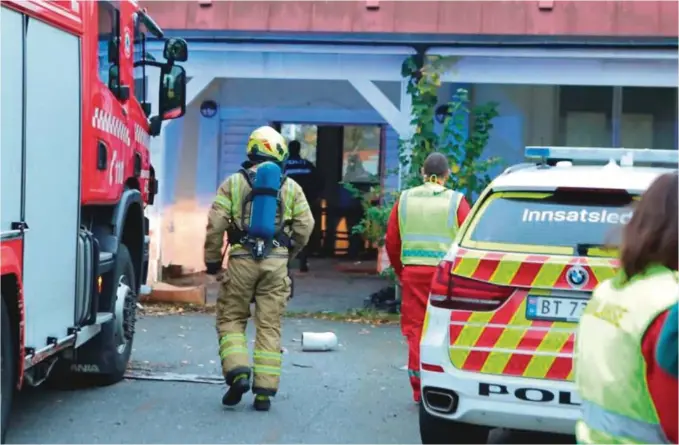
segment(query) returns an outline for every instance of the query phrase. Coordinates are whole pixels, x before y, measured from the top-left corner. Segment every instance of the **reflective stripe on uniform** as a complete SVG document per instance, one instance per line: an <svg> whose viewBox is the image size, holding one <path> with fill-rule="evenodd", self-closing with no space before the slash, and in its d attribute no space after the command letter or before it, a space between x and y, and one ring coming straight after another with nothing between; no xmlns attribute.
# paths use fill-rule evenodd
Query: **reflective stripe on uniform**
<svg viewBox="0 0 679 445"><path fill-rule="evenodd" d="M222 336L219 341L219 348L220 358L223 359L228 355L243 354L248 355L248 350L246 344L246 338L244 334L236 333L230 333Z"/></svg>
<svg viewBox="0 0 679 445"><path fill-rule="evenodd" d="M222 207L224 210L229 211L231 210L231 202L226 196L218 194L215 198L215 203Z"/></svg>
<svg viewBox="0 0 679 445"><path fill-rule="evenodd" d="M586 419L586 427L623 440L621 443L628 443L633 440L635 443L658 444L671 443L667 439L660 425L646 422L611 412L595 404L585 401L584 400L581 406L583 418Z"/></svg>
<svg viewBox="0 0 679 445"><path fill-rule="evenodd" d="M275 352L259 350L255 350L253 354L254 367L253 367L255 374L264 374L278 376L281 374L281 370L282 354L279 352Z"/></svg>
<svg viewBox="0 0 679 445"><path fill-rule="evenodd" d="M280 353L264 351L259 350L255 350L253 354L254 359L260 358L268 360L273 360L279 362L283 359Z"/></svg>
<svg viewBox="0 0 679 445"><path fill-rule="evenodd" d="M445 256L445 252L440 251L436 250L414 249L402 249L402 258L406 260L410 258L428 258L441 260Z"/></svg>
<svg viewBox="0 0 679 445"><path fill-rule="evenodd" d="M281 374L281 368L279 367L273 366L259 365L255 364L253 368L255 374L265 374L269 375L280 376Z"/></svg>

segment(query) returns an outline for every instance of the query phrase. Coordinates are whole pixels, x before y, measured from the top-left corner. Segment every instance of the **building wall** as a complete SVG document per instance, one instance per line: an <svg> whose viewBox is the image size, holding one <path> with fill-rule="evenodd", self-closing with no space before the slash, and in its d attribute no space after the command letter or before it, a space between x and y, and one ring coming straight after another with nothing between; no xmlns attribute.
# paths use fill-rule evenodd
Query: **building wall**
<svg viewBox="0 0 679 445"><path fill-rule="evenodd" d="M259 126L275 121L327 124L373 124L386 125L385 121L347 81L275 80L252 79L217 79L188 108L184 117L170 123L166 130L166 155L164 176L161 180L160 191L164 206L162 247L164 264L181 264L188 268L199 270L203 267L202 251L207 213L219 185L228 175L237 171L245 156L245 148L250 132ZM387 125L384 159L386 170L398 169L398 134ZM400 104L400 82L375 82L397 108ZM208 99L218 101L219 114L211 119L200 115L199 104ZM395 189L399 183L395 174L385 178L385 186ZM449 93L449 86L440 89L442 102Z"/></svg>

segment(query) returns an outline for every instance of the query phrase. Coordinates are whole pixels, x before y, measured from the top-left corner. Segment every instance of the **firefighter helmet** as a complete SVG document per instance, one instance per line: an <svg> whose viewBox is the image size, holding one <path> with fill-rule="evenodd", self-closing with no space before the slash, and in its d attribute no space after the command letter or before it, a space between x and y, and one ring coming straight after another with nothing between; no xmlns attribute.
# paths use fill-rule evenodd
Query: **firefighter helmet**
<svg viewBox="0 0 679 445"><path fill-rule="evenodd" d="M269 126L262 126L253 131L249 138L247 146L247 154L249 159L254 162L259 162L272 161L281 164L285 162L288 157L288 149L286 139L277 131Z"/></svg>

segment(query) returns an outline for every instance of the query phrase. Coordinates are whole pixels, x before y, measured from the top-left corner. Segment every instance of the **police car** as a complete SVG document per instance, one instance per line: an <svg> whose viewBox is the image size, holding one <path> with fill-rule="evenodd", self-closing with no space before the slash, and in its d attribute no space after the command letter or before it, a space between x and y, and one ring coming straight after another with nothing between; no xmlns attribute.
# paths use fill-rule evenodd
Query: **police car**
<svg viewBox="0 0 679 445"><path fill-rule="evenodd" d="M631 205L658 176L677 167L678 151L563 147L526 147L526 158L535 162L512 166L495 179L479 197L453 244L440 264L432 282L421 342L421 379L423 399L420 409L420 428L422 443L485 443L490 428L573 434L579 402L573 383L573 351L576 326L594 287L600 282L613 276L617 267L616 252L609 247L617 242L622 227L632 216Z"/></svg>

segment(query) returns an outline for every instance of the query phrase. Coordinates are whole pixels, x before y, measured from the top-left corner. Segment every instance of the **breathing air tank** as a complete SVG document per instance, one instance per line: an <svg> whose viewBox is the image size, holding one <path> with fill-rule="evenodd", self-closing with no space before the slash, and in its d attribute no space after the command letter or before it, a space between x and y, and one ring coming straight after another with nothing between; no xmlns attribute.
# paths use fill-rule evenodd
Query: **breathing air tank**
<svg viewBox="0 0 679 445"><path fill-rule="evenodd" d="M278 208L278 194L281 184L282 170L276 163L270 162L264 162L257 168L253 188L266 193L255 194L252 199L250 226L248 231L249 237L258 238L269 239L273 238L276 232L276 215Z"/></svg>

